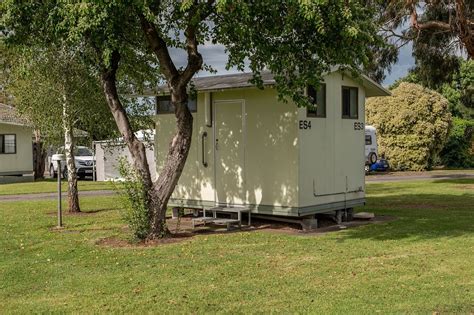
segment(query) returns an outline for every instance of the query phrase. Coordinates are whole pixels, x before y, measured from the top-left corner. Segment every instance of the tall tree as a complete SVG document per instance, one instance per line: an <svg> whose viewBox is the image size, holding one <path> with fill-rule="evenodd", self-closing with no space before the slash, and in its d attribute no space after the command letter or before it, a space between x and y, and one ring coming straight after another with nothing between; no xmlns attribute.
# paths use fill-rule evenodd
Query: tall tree
<svg viewBox="0 0 474 315"><path fill-rule="evenodd" d="M34 125L36 131L35 136L40 134L48 143L57 145L62 142L65 150L68 187L68 204L69 212L80 212L80 206L78 197L77 178L74 156L76 142L74 135L74 129L80 126L91 133L105 129L113 130L112 121L97 79L91 74L84 64L80 62L76 55L81 52L63 46L51 46L47 48L39 47L35 49L17 49L14 55L15 59L10 68L10 81L7 87L10 94L14 96L14 102L19 111ZM62 171L58 169L58 176L61 176Z"/></svg>
<svg viewBox="0 0 474 315"><path fill-rule="evenodd" d="M474 57L474 18L473 14L474 4L471 0L448 0L444 1L436 0L391 0L387 2L385 14L386 31L390 33L395 37L404 41L408 41L412 40L416 43L420 37L426 34L439 35L449 41L445 43L444 49L455 49L459 47L464 50L470 58ZM398 34L394 31L401 28L402 33Z"/></svg>
<svg viewBox="0 0 474 315"><path fill-rule="evenodd" d="M270 70L274 75L279 96L284 99L290 99L303 106L309 103L303 92L307 84L318 85L324 73L336 65L342 65L356 72L369 61L370 47L377 47L381 42L372 19L372 9L359 0L317 1L290 0L282 1L238 1L218 0L148 1L138 0L98 2L94 1L79 1L17 2L10 0L2 3L4 25L10 30L9 43L46 43L50 41L66 40L73 45L83 44L97 54L93 63L99 74L109 107L133 157L135 168L142 178L151 220L151 228L148 238L160 237L167 234L165 218L168 201L181 175L191 145L193 118L187 105L189 85L193 76L205 66L198 48L206 42L220 43L226 47L229 57L227 66L244 70L247 63L254 74L252 81L257 87L262 87L260 72L264 69ZM175 112L177 131L171 142L165 164L155 183L151 178L143 144L135 137L128 115L119 96L117 83L131 72L137 72L130 64L149 66L168 85ZM177 67L171 55L171 48L183 49L187 55L187 64L183 67ZM152 63L145 59L150 53L155 57Z"/></svg>

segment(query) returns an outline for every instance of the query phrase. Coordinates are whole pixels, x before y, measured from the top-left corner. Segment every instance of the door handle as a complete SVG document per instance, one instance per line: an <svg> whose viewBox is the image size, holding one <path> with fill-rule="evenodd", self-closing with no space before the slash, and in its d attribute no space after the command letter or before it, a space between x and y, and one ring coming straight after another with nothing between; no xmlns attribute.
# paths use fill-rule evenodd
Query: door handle
<svg viewBox="0 0 474 315"><path fill-rule="evenodd" d="M202 143L202 163L205 168L206 166L207 168L208 164L206 160L206 146L207 132L203 132L201 141Z"/></svg>
<svg viewBox="0 0 474 315"><path fill-rule="evenodd" d="M216 139L215 148L217 150L219 150L219 141L220 140Z"/></svg>

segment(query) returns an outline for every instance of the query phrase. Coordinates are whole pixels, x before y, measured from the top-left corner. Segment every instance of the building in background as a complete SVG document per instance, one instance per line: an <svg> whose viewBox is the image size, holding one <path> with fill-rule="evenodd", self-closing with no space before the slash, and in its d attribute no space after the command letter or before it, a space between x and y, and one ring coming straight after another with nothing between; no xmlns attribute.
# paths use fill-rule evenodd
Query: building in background
<svg viewBox="0 0 474 315"><path fill-rule="evenodd" d="M25 119L21 118L14 107L0 103L0 176L21 176L29 179L33 179L33 165L32 128ZM9 179L13 182L13 177ZM6 181L4 177L2 181Z"/></svg>

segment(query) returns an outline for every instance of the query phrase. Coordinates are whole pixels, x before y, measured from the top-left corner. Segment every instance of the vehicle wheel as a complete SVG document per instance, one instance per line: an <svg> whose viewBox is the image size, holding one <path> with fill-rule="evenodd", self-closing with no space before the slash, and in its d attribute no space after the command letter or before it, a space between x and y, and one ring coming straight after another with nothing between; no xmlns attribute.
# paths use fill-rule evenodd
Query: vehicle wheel
<svg viewBox="0 0 474 315"><path fill-rule="evenodd" d="M377 157L376 153L372 152L369 155L369 161L370 165L372 165L376 163L377 161Z"/></svg>
<svg viewBox="0 0 474 315"><path fill-rule="evenodd" d="M63 179L67 179L68 177L67 167L66 169L65 167L62 173L62 177Z"/></svg>
<svg viewBox="0 0 474 315"><path fill-rule="evenodd" d="M365 173L369 173L370 172L370 168L369 165L366 164L365 167Z"/></svg>
<svg viewBox="0 0 474 315"><path fill-rule="evenodd" d="M57 174L58 173L54 172L54 169L53 165L51 165L49 171L50 177L53 178L57 178Z"/></svg>

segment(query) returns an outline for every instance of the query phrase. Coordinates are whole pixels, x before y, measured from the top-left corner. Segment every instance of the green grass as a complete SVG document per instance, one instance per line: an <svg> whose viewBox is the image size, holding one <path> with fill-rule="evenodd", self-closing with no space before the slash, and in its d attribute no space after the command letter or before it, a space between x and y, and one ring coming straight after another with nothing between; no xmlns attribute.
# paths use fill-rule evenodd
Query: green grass
<svg viewBox="0 0 474 315"><path fill-rule="evenodd" d="M117 197L82 198L82 208L95 214L64 217L67 228L63 233L49 230L55 225L54 201L8 202L0 203L0 313L100 313L104 312L137 313L261 313L273 312L294 313L416 313L429 314L433 312L468 314L474 312L474 179L369 184L368 189L368 205L360 210L395 216L398 220L376 225L369 225L319 236L275 234L261 231L197 236L184 242L146 248L114 248L97 246L95 242L106 237L126 237L117 207Z"/></svg>
<svg viewBox="0 0 474 315"><path fill-rule="evenodd" d="M35 182L21 183L16 183L0 184L0 195L28 194L35 193L44 193L57 192L57 180L49 179L39 181ZM90 181L78 180L78 187L79 191L104 190L109 190L114 189L114 184L111 182L104 182ZM62 189L64 192L67 188L67 181L63 180L62 183Z"/></svg>

